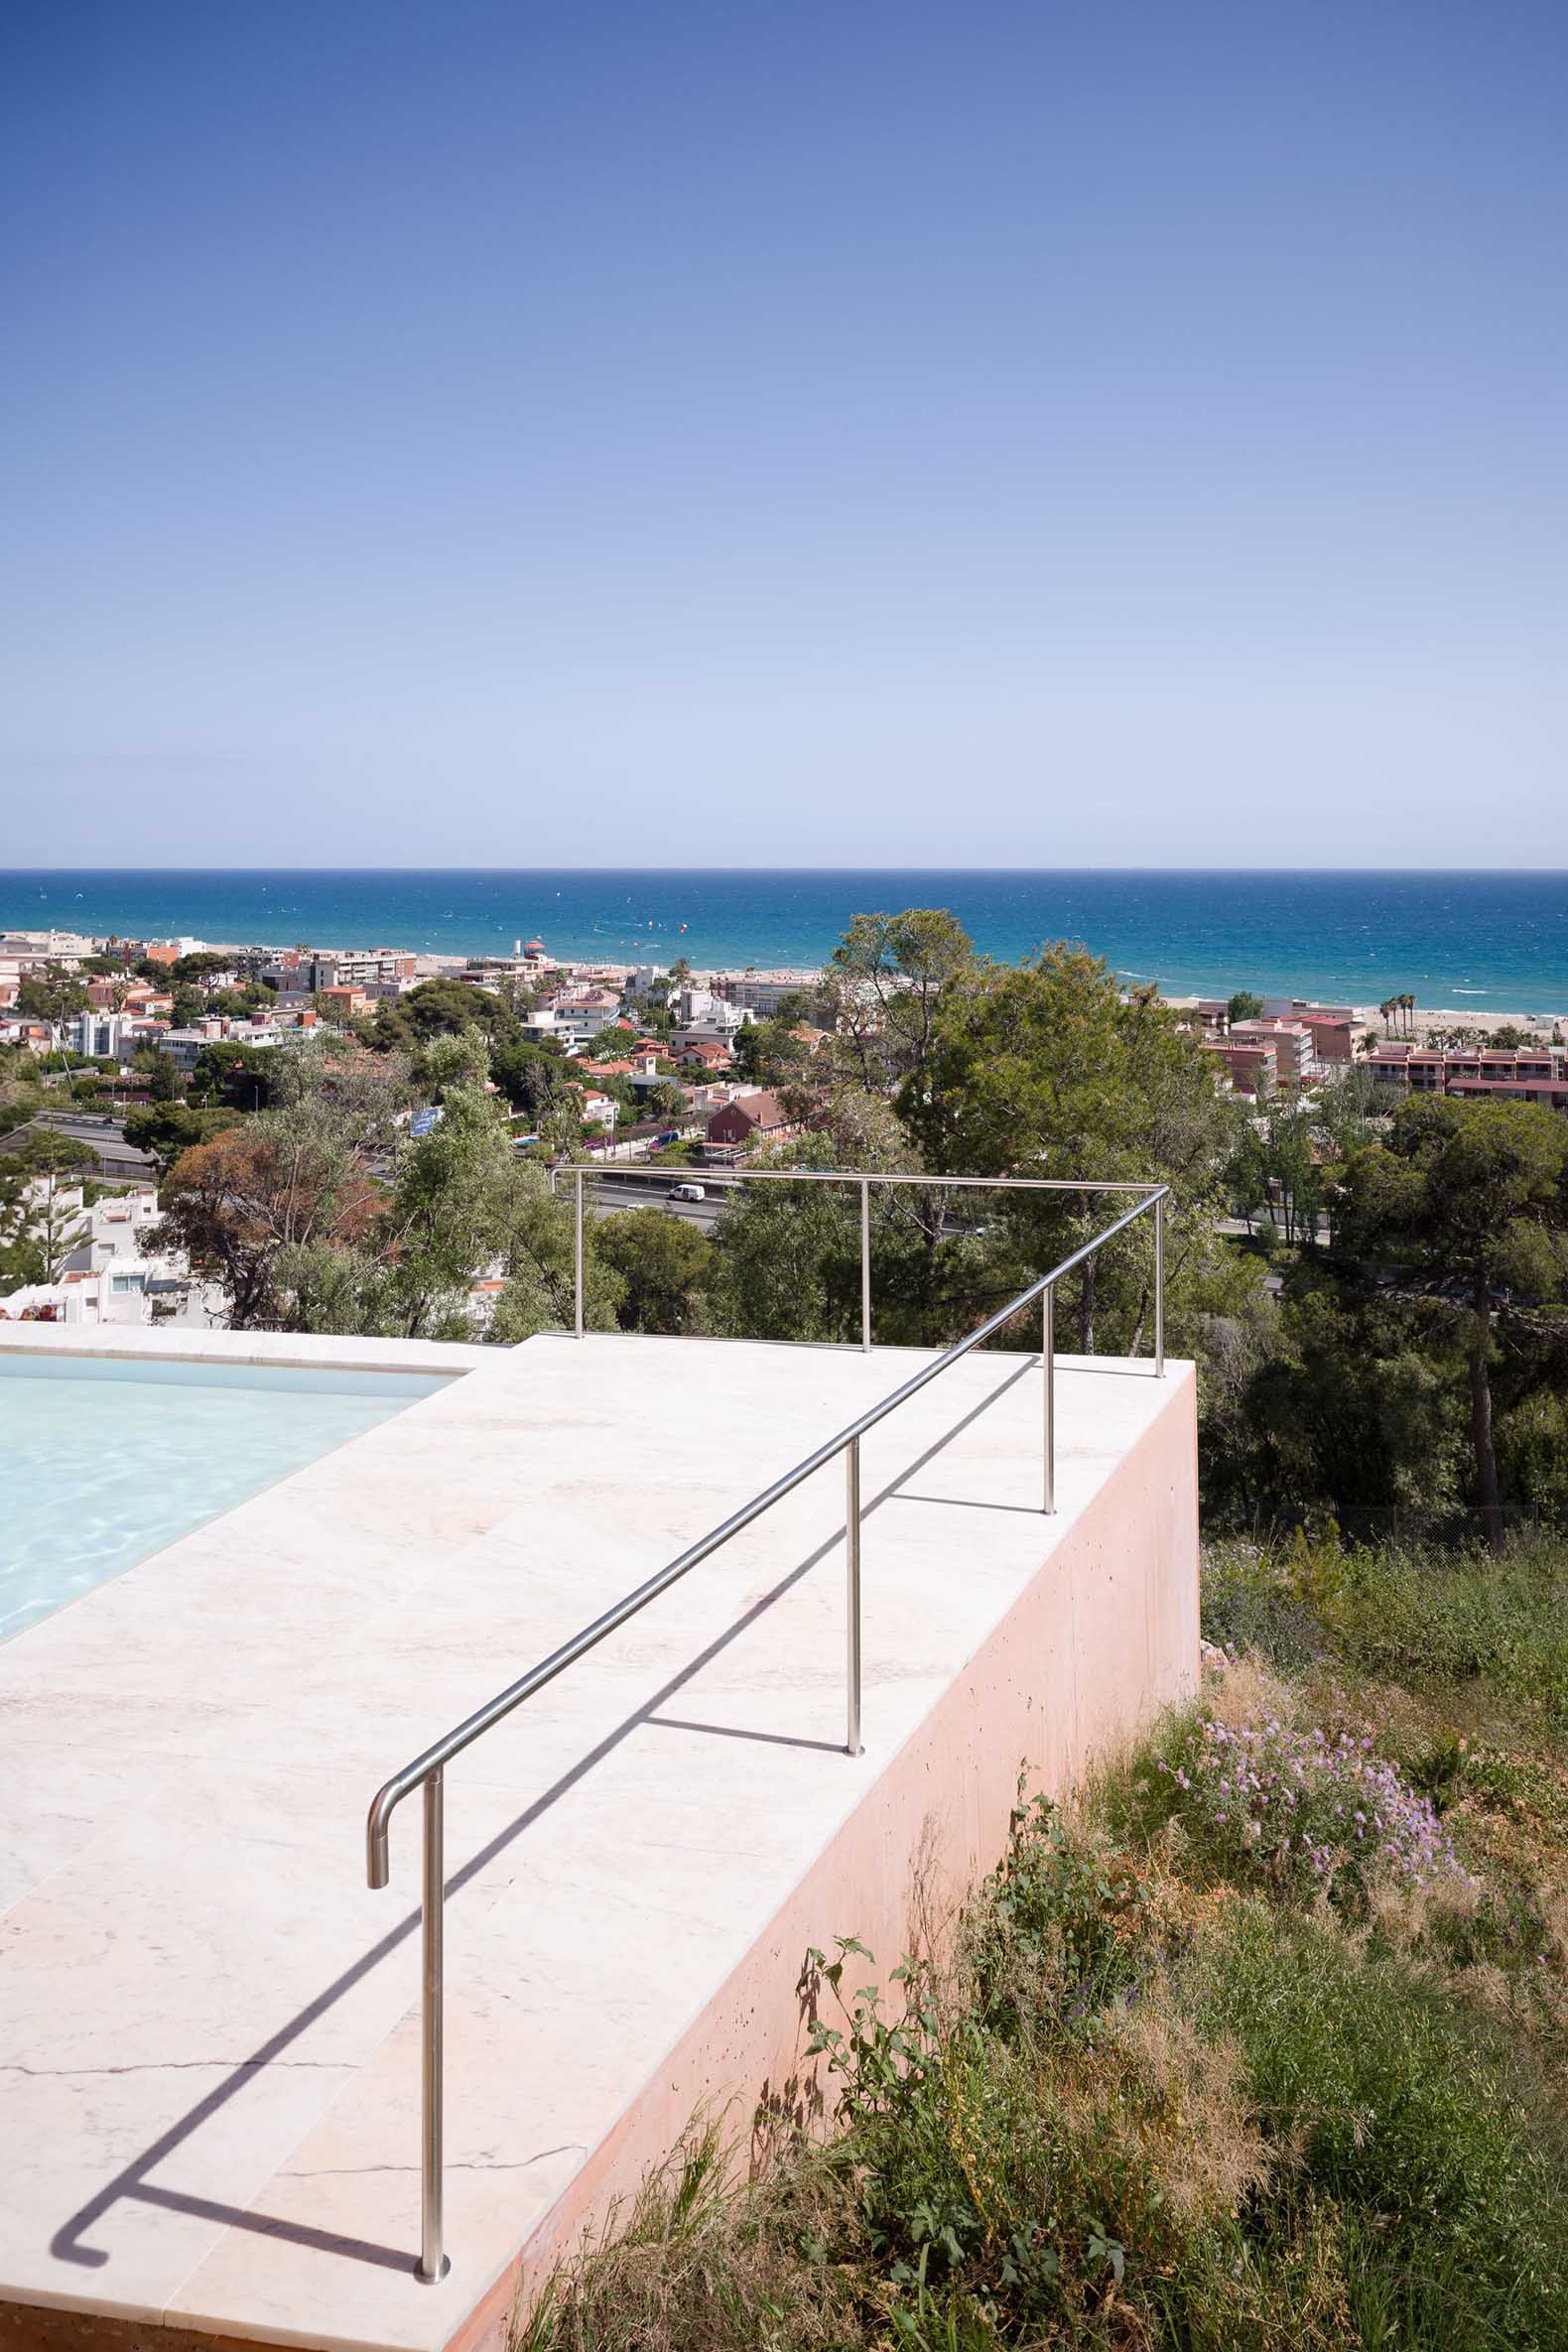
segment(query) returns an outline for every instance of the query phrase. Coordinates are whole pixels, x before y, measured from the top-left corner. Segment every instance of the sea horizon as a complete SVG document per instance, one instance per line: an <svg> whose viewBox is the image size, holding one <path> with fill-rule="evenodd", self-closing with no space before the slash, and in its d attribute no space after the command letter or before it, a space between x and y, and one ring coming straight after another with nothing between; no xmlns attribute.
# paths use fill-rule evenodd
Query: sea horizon
<svg viewBox="0 0 1568 2352"><path fill-rule="evenodd" d="M1568 871L1513 868L1009 867L963 866L804 867L151 866L0 868L0 928L203 939L217 943L401 948L423 955L507 954L514 939L538 938L561 959L667 963L682 954L698 969L820 967L854 914L925 904L950 908L984 955L1014 963L1053 939L1075 940L1103 957L1122 981L1157 983L1168 995L1240 988L1362 1004L1410 991L1422 1005L1485 1012L1568 1013Z"/></svg>

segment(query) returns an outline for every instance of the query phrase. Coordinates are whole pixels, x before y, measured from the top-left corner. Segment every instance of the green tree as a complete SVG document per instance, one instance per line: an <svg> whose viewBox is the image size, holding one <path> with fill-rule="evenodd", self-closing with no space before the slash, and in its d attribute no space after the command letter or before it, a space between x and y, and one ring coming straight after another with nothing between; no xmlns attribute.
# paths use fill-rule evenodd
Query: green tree
<svg viewBox="0 0 1568 2352"><path fill-rule="evenodd" d="M0 1046L0 1135L24 1125L50 1108L49 1094L41 1083L39 1059L29 1048Z"/></svg>
<svg viewBox="0 0 1568 2352"><path fill-rule="evenodd" d="M250 1046L241 1041L224 1039L204 1046L199 1052L188 1087L188 1101L195 1106L217 1106L249 1112L264 1109L270 1100L272 1079L277 1066L278 1048Z"/></svg>
<svg viewBox="0 0 1568 2352"><path fill-rule="evenodd" d="M573 1075L573 1066L558 1040L522 1034L517 1039L492 1048L490 1062L491 1075L514 1108L531 1108L541 1095L550 1091L553 1083L563 1083Z"/></svg>
<svg viewBox="0 0 1568 2352"><path fill-rule="evenodd" d="M593 1036L587 1049L587 1058L594 1060L626 1059L635 1032L612 1021Z"/></svg>
<svg viewBox="0 0 1568 2352"><path fill-rule="evenodd" d="M88 1002L86 987L59 964L50 964L43 973L27 973L19 981L15 1011L25 1019L60 1024L83 1010Z"/></svg>
<svg viewBox="0 0 1568 2352"><path fill-rule="evenodd" d="M505 1284L493 1311L487 1336L496 1343L514 1345L541 1331L573 1329L575 1308L575 1220L573 1202L564 1189L559 1198L550 1191L546 1172L536 1163L519 1158L516 1163L517 1186L504 1259ZM584 1235L584 1312L588 1330L615 1330L622 1292L621 1275L601 1254L599 1243L603 1223L586 1216Z"/></svg>
<svg viewBox="0 0 1568 2352"><path fill-rule="evenodd" d="M446 1031L432 1037L414 1056L412 1066L415 1084L428 1099L444 1103L449 1093L465 1088L483 1089L490 1075L490 1057L484 1038L476 1026L454 1032Z"/></svg>
<svg viewBox="0 0 1568 2352"><path fill-rule="evenodd" d="M150 1153L158 1163L161 1175L166 1175L182 1154L237 1122L233 1111L222 1108L195 1110L182 1103L154 1103L130 1108L122 1123L125 1140L135 1148Z"/></svg>
<svg viewBox="0 0 1568 2352"><path fill-rule="evenodd" d="M1466 1447L1462 1413L1444 1364L1435 1361L1419 1308L1373 1290L1322 1280L1314 1266L1287 1271L1283 1310L1247 1353L1238 1404L1216 1414L1213 1392L1205 1396L1200 1436L1206 1513L1301 1523L1323 1516L1393 1510L1442 1516L1460 1500Z"/></svg>
<svg viewBox="0 0 1568 2352"><path fill-rule="evenodd" d="M476 1284L501 1285L487 1336L503 1340L573 1323L573 1210L551 1196L544 1170L519 1158L505 1119L483 1083L482 1041L472 1029L432 1035L420 1057L442 1096L443 1118L417 1139L398 1123L413 1078L402 1059L371 1060L331 1041L277 1055L274 1100L267 1109L196 1144L177 1160L165 1188L166 1236L226 1288L232 1327L396 1334L432 1338L477 1338L485 1330ZM586 1234L586 1318L595 1328L613 1328L622 1282Z"/></svg>
<svg viewBox="0 0 1568 2352"><path fill-rule="evenodd" d="M315 1239L301 1242L284 1242L277 1249L271 1270L278 1320L292 1330L311 1334L397 1337L404 1335L404 1304L398 1293L393 1270L378 1247L340 1239ZM471 1341L476 1335L465 1319L457 1329L439 1329L433 1336Z"/></svg>
<svg viewBox="0 0 1568 2352"><path fill-rule="evenodd" d="M21 1143L0 1155L0 1294L20 1286L57 1281L65 1261L87 1230L81 1218L79 1188L83 1175L96 1163L89 1147L45 1123L29 1131Z"/></svg>
<svg viewBox="0 0 1568 2352"><path fill-rule="evenodd" d="M680 1086L672 1081L643 1090L640 1102L640 1111L643 1117L674 1121L684 1120L688 1114L687 1099Z"/></svg>
<svg viewBox="0 0 1568 2352"><path fill-rule="evenodd" d="M773 1182L733 1187L715 1230L709 1315L711 1327L740 1338L856 1342L861 1333L860 1227L858 1185ZM867 1202L873 1329L878 1344L923 1346L949 1343L1028 1280L1004 1223L979 1235L964 1213L977 1196L956 1188L871 1186ZM834 1129L812 1128L766 1155L766 1164L780 1169L908 1170L910 1149L882 1100L846 1091L830 1107L841 1123ZM1020 1324L1010 1344L1028 1345Z"/></svg>
<svg viewBox="0 0 1568 2352"><path fill-rule="evenodd" d="M1259 1019L1263 1013L1263 1000L1257 993L1247 990L1240 990L1233 993L1227 1002L1227 1016L1230 1023Z"/></svg>
<svg viewBox="0 0 1568 2352"><path fill-rule="evenodd" d="M974 966L974 947L962 925L945 909L906 909L899 914L857 914L831 959L823 989L832 1014L834 1060L865 1089L890 1089L922 1075L939 1006L946 992Z"/></svg>
<svg viewBox="0 0 1568 2352"><path fill-rule="evenodd" d="M474 1337L470 1294L476 1278L503 1270L527 1182L507 1129L480 1084L456 1082L444 1086L444 1116L431 1132L401 1152L396 1180L381 1223L380 1244L389 1261L400 1331L407 1337Z"/></svg>
<svg viewBox="0 0 1568 2352"><path fill-rule="evenodd" d="M177 982L203 988L214 973L227 970L230 964L230 958L213 951L196 951L177 959L172 968L172 977Z"/></svg>
<svg viewBox="0 0 1568 2352"><path fill-rule="evenodd" d="M737 1074L759 1086L776 1089L801 1084L813 1060L807 1043L790 1024L778 1019L745 1024L734 1038L731 1055Z"/></svg>
<svg viewBox="0 0 1568 2352"><path fill-rule="evenodd" d="M523 1034L520 1022L510 1003L494 990L444 977L425 981L400 998L382 1000L372 1023L372 1040L380 1050L413 1050L438 1035L458 1033L471 1027L480 1031L491 1051L515 1044Z"/></svg>
<svg viewBox="0 0 1568 2352"><path fill-rule="evenodd" d="M581 1102L575 1086L576 1068L554 1040L537 1041L524 1037L492 1053L491 1074L514 1110L527 1114L546 1148L560 1156L572 1156L582 1139Z"/></svg>
<svg viewBox="0 0 1568 2352"><path fill-rule="evenodd" d="M1286 1098L1273 1097L1266 1102L1262 1114L1264 1159L1272 1198L1278 1203L1283 1222L1283 1241L1289 1246L1312 1245L1317 1241L1323 1190L1315 1117L1294 1092Z"/></svg>
<svg viewBox="0 0 1568 2352"><path fill-rule="evenodd" d="M730 1188L715 1232L711 1279L713 1327L730 1336L778 1341L848 1341L859 1337L859 1231L857 1205L849 1187L770 1182ZM769 1154L769 1165L811 1164L811 1138L799 1138L783 1152Z"/></svg>
<svg viewBox="0 0 1568 2352"><path fill-rule="evenodd" d="M1386 1141L1352 1155L1339 1182L1338 1246L1376 1269L1386 1269L1464 1329L1476 1489L1488 1537L1496 1546L1503 1538L1502 1501L1494 1427L1493 1367L1496 1349L1511 1343L1515 1321L1552 1309L1568 1292L1568 1129L1557 1115L1535 1105L1504 1101L1476 1104L1436 1096L1409 1100L1395 1112Z"/></svg>
<svg viewBox="0 0 1568 2352"><path fill-rule="evenodd" d="M1347 1066L1324 1078L1317 1087L1312 1113L1313 1130L1327 1159L1343 1159L1351 1151L1373 1139L1381 1113L1375 1083L1368 1071Z"/></svg>
<svg viewBox="0 0 1568 2352"><path fill-rule="evenodd" d="M597 1231L597 1249L604 1262L620 1275L624 1288L618 1316L623 1330L674 1335L703 1329L703 1305L714 1251L706 1236L691 1222L651 1207L618 1213L606 1218Z"/></svg>
<svg viewBox="0 0 1568 2352"><path fill-rule="evenodd" d="M1259 1218L1269 1225L1271 1167L1267 1140L1257 1121L1248 1116L1242 1126L1227 1170L1227 1190L1235 1213L1244 1219L1250 1234Z"/></svg>
<svg viewBox="0 0 1568 2352"><path fill-rule="evenodd" d="M149 1098L154 1104L171 1104L181 1099L183 1088L180 1069L172 1054L160 1047L154 1047L137 1054L134 1066L147 1078Z"/></svg>
<svg viewBox="0 0 1568 2352"><path fill-rule="evenodd" d="M927 1052L898 1092L898 1111L928 1168L970 1174L1014 1174L1102 1181L1166 1181L1174 1195L1167 1216L1167 1319L1170 1336L1198 1345L1200 1318L1223 1309L1256 1280L1214 1234L1243 1116L1220 1086L1213 1060L1150 988L1122 995L1103 961L1059 942L1020 967L977 965L957 975L935 1008ZM1102 1304L1111 1311L1118 1345L1132 1351L1147 1338L1152 1313L1153 1236L1147 1219L1087 1264L1078 1278L1081 1346L1095 1349ZM997 1218L1011 1232L1023 1270L1041 1270L1108 1222L1107 1201L1092 1195L1011 1194L1000 1197Z"/></svg>
<svg viewBox="0 0 1568 2352"><path fill-rule="evenodd" d="M1500 1416L1498 1426L1500 1480L1508 1491L1558 1528L1568 1528L1568 1372L1567 1350L1559 1348L1550 1384L1540 1384Z"/></svg>
<svg viewBox="0 0 1568 2352"><path fill-rule="evenodd" d="M223 1284L231 1329L291 1327L291 1268L305 1262L293 1254L324 1247L347 1251L363 1245L378 1222L381 1205L359 1136L328 1100L321 1095L258 1114L187 1149L177 1160L165 1184L162 1240L185 1250L193 1265Z"/></svg>

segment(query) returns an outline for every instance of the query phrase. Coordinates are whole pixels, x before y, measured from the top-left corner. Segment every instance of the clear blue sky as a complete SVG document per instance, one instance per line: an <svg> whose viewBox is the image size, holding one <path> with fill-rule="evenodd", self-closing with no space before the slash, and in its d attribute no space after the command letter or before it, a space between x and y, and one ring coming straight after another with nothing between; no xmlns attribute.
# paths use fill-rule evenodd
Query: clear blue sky
<svg viewBox="0 0 1568 2352"><path fill-rule="evenodd" d="M1568 694L1568 6L1490 0L1159 0L559 4L310 0L11 0L0 21L0 862L730 862L1526 863L1561 844Z"/></svg>

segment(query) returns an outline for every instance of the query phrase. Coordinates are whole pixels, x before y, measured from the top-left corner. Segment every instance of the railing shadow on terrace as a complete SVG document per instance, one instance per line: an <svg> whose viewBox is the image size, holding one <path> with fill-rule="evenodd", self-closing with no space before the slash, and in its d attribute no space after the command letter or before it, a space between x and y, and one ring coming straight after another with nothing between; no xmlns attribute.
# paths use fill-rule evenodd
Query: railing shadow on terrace
<svg viewBox="0 0 1568 2352"><path fill-rule="evenodd" d="M368 1885L379 1891L389 1883L389 1827L396 1808L417 1788L423 1789L421 2249L413 2271L426 2284L447 2275L443 2199L444 1924L444 1768L457 1756L839 1455L846 1465L846 1594L847 1754L857 1757L861 1749L860 1438L1038 1300L1041 1304L1042 1513L1055 1511L1055 1290L1060 1283L1142 1216L1152 1214L1154 1230L1153 1372L1164 1374L1164 1218L1170 1187L1160 1183L1040 1178L967 1177L781 1169L703 1170L704 1187L770 1181L858 1187L862 1351L872 1347L870 1205L871 1188L905 1186L1137 1196L1133 1205L712 1529L385 1781L370 1803L366 1827ZM573 1164L552 1173L574 1181L576 1339L586 1339L584 1261L585 1181L604 1171ZM669 1169L614 1171L670 1183Z"/></svg>

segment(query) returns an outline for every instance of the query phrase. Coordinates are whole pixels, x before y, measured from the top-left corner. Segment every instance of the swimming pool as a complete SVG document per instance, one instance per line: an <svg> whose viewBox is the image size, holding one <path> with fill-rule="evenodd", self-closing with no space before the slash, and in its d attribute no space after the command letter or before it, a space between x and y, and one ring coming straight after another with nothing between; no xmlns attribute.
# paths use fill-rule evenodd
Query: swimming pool
<svg viewBox="0 0 1568 2352"><path fill-rule="evenodd" d="M6 1638L211 1518L449 1383L450 1376L177 1362L149 1359L114 1361L0 1353L0 1639Z"/></svg>

